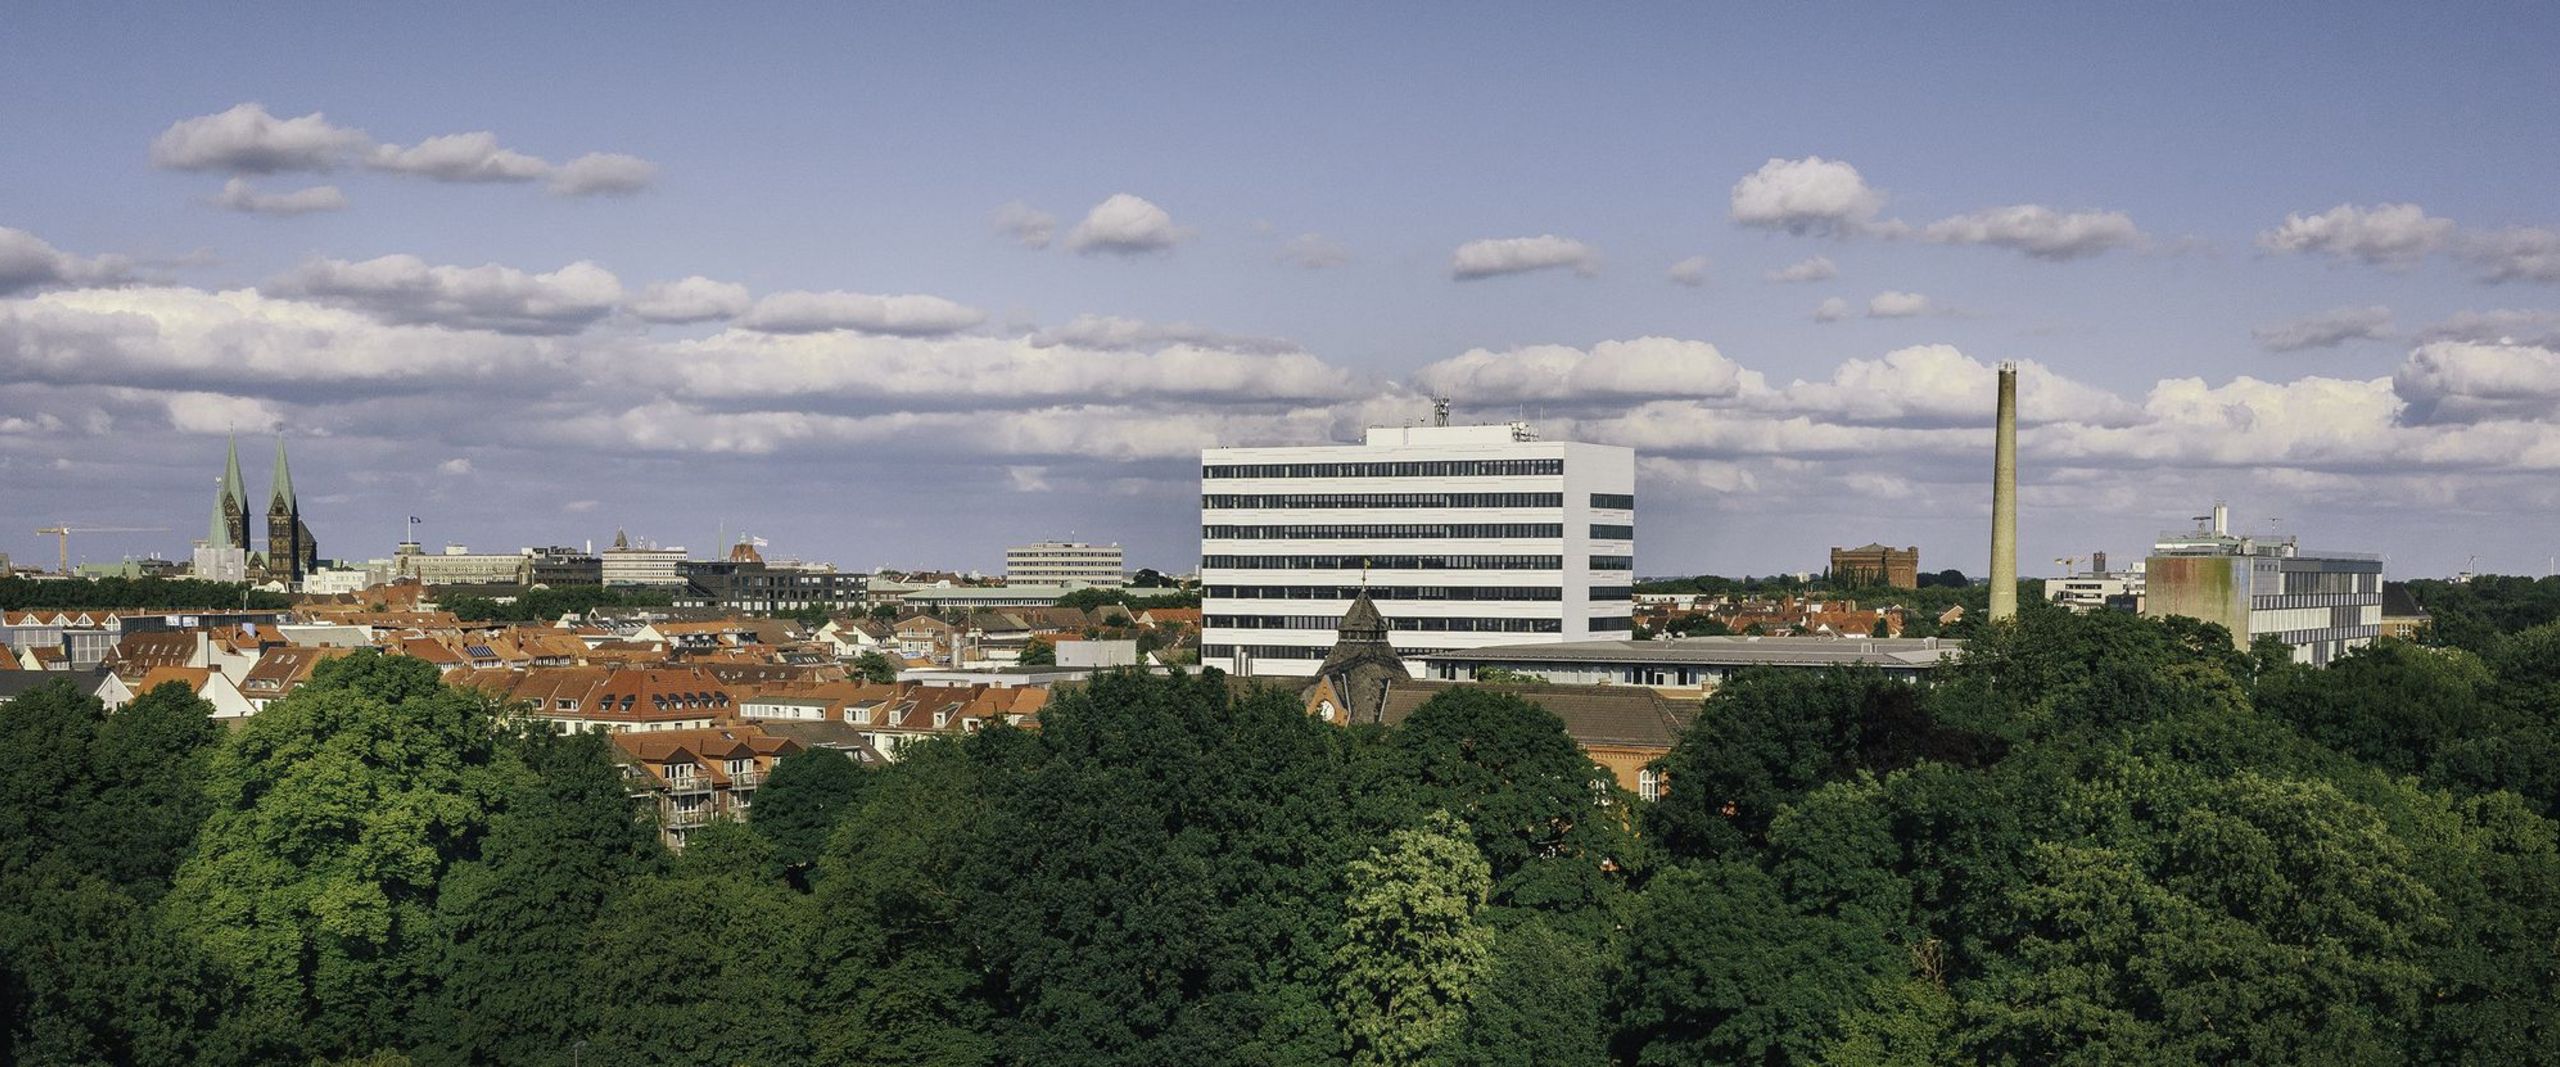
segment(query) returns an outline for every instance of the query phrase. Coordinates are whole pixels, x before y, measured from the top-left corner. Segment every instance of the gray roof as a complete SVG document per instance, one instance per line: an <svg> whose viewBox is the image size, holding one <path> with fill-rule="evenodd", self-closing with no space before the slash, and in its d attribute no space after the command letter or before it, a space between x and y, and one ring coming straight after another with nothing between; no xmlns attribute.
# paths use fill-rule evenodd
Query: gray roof
<svg viewBox="0 0 2560 1067"><path fill-rule="evenodd" d="M1864 665L1884 667L1931 667L1962 652L1963 641L1937 638L1777 637L1715 636L1650 641L1604 640L1502 645L1450 651L1421 657L1427 662L1460 664L1515 663L1579 664L1633 664L1667 666L1787 666Z"/></svg>

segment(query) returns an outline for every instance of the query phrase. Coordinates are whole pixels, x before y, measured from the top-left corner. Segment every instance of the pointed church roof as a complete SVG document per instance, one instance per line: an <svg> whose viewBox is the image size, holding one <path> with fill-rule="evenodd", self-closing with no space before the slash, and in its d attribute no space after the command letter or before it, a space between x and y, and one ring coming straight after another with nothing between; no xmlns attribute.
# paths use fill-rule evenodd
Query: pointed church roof
<svg viewBox="0 0 2560 1067"><path fill-rule="evenodd" d="M1344 640L1361 639L1379 641L1386 640L1388 625L1364 587L1346 611L1339 626L1339 637Z"/></svg>
<svg viewBox="0 0 2560 1067"><path fill-rule="evenodd" d="M1390 681L1411 675L1390 641L1388 623L1364 587L1346 611L1338 630L1337 641L1317 671L1318 677L1331 682L1337 696L1344 701L1350 722L1376 722Z"/></svg>
<svg viewBox="0 0 2560 1067"><path fill-rule="evenodd" d="M247 549L248 545L232 543L231 528L227 521L225 502L229 501L246 513L245 480L242 475L238 456L236 435L229 442L226 468L218 486L213 506L208 542L212 547Z"/></svg>
<svg viewBox="0 0 2560 1067"><path fill-rule="evenodd" d="M283 436L278 434L275 463L272 479L273 489L271 495L270 509L280 502L289 510L298 510L298 502L291 483ZM234 461L236 469L236 451Z"/></svg>

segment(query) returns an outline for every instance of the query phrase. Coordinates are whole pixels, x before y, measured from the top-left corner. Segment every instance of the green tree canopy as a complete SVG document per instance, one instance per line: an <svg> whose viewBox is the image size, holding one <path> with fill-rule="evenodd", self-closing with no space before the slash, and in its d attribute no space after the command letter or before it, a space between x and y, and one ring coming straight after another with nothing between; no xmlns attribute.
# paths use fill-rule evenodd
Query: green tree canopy
<svg viewBox="0 0 2560 1067"><path fill-rule="evenodd" d="M1474 921L1491 888L1490 870L1464 822L1440 811L1418 828L1395 831L1385 845L1348 864L1349 895L1341 942L1332 952L1336 1002L1352 1064L1367 1067L1397 1067L1438 1062L1458 1043L1469 1005L1490 969L1493 932Z"/></svg>

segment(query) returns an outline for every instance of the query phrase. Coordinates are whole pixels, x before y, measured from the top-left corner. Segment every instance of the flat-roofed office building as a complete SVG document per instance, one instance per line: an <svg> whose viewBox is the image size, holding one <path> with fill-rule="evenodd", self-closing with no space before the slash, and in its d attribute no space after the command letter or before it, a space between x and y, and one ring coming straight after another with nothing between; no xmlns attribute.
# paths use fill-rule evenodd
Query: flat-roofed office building
<svg viewBox="0 0 2560 1067"><path fill-rule="evenodd" d="M1010 548L1006 555L1006 580L1008 584L1035 585L1060 585L1077 584L1116 588L1125 583L1124 551L1119 544L1099 544L1065 541L1044 541Z"/></svg>
<svg viewBox="0 0 2560 1067"><path fill-rule="evenodd" d="M1634 452L1629 448L1537 439L1525 425L1371 428L1359 445L1223 448L1203 450L1202 567L1204 625L1202 663L1246 675L1312 675L1334 643L1343 614L1364 586L1389 624L1390 641L1406 657L1491 645L1622 637L1631 632L1634 537Z"/></svg>
<svg viewBox="0 0 2560 1067"><path fill-rule="evenodd" d="M2289 535L2243 536L2230 533L2227 509L2218 503L2197 530L2164 532L2145 564L2144 615L2185 616L2224 625L2237 647L2246 650L2257 637L2273 635L2290 647L2296 662L2323 666L2352 649L2368 645L2381 631L2384 595L2383 562L2377 554L2305 550Z"/></svg>

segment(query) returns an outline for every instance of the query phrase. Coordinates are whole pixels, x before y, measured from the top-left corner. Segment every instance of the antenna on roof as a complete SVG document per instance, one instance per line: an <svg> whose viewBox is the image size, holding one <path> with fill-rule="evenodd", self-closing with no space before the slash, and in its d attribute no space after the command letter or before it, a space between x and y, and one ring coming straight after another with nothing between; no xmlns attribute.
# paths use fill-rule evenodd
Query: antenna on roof
<svg viewBox="0 0 2560 1067"><path fill-rule="evenodd" d="M1449 414L1451 402L1451 398L1444 396L1435 396L1431 398L1433 413L1433 426L1438 427L1445 427L1449 425Z"/></svg>

